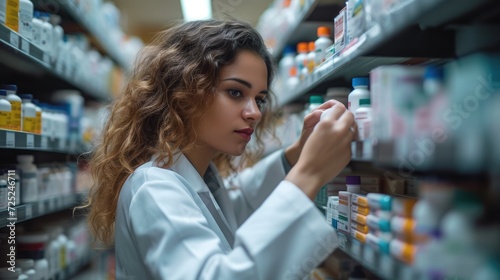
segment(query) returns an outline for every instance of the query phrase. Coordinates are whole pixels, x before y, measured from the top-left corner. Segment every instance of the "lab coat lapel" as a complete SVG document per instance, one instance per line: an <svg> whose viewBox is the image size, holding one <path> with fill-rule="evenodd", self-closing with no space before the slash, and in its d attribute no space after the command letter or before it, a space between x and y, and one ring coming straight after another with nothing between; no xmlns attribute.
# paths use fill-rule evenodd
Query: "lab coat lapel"
<svg viewBox="0 0 500 280"><path fill-rule="evenodd" d="M211 182L209 182L206 177L204 179L207 184L216 183L217 186L215 191L211 190L214 197L220 207L223 214L233 233L237 230L237 223L234 210L233 205L230 199L227 191L221 178L218 173L217 169L213 163L211 163L205 177L208 175L212 177ZM210 185L207 186L211 189Z"/></svg>
<svg viewBox="0 0 500 280"><path fill-rule="evenodd" d="M215 199L206 183L186 157L182 153L178 153L175 158L173 163L170 167L170 169L179 174L188 182L192 190L196 192L203 203L205 207L199 206L206 209L210 213L210 217L216 222L230 246L232 249L234 238L234 233L235 229L228 223L222 210ZM219 193L225 192L223 189ZM227 198L227 199L230 204L229 198ZM232 214L234 217L234 212Z"/></svg>

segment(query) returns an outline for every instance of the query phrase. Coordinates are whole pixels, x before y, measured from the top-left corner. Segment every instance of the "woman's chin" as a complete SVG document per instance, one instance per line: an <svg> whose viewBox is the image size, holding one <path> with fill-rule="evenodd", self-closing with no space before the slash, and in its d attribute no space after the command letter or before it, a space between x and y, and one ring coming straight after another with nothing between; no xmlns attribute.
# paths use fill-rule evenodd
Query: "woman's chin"
<svg viewBox="0 0 500 280"><path fill-rule="evenodd" d="M236 156L234 157L240 156L245 152L246 146L247 145L242 145L244 146L239 146L233 150L225 152L225 154L232 156Z"/></svg>

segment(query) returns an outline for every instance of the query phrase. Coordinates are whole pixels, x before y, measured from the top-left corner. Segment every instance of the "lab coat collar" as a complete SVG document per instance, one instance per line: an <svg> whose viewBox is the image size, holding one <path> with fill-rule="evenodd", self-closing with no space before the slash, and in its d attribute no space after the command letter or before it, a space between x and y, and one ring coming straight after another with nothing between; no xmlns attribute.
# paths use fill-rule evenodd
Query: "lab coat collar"
<svg viewBox="0 0 500 280"><path fill-rule="evenodd" d="M226 226L230 232L223 231L231 247L232 245L232 236L237 229L237 225L230 199L225 191L221 191L220 188L224 188L223 183L214 164L210 163L206 173L215 177L210 183L215 183L219 186L212 186L213 194L207 184L184 154L180 152L175 152L172 165L168 167L168 168L182 176L187 181L191 187L200 197L207 208L212 214L217 223L222 230ZM220 221L216 215L218 215L221 219ZM155 161L156 156L151 160ZM211 204L215 207L212 209Z"/></svg>
<svg viewBox="0 0 500 280"><path fill-rule="evenodd" d="M173 164L169 168L180 175L187 180L192 187L196 193L210 191L203 179L191 163L184 154L178 151L174 153Z"/></svg>

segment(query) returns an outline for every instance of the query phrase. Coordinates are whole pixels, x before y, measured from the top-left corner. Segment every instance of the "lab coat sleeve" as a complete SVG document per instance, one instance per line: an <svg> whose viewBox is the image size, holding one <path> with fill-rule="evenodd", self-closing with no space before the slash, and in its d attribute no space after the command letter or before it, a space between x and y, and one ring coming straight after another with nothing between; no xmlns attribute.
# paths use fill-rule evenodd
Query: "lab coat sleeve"
<svg viewBox="0 0 500 280"><path fill-rule="evenodd" d="M239 226L256 210L273 191L280 182L284 179L286 175L282 160L282 156L283 150L279 150L262 159L258 163L251 167L245 169L239 173L237 177L230 181L229 186L229 195L235 207L235 215Z"/></svg>
<svg viewBox="0 0 500 280"><path fill-rule="evenodd" d="M141 279L253 279L301 279L329 255L336 245L336 236L309 199L292 183L283 181L264 204L237 230L234 248L229 252L225 252L221 249L219 237L208 227L207 222L200 209L183 185L170 180L152 179L142 185L132 199L129 210L131 230L136 241L140 256L143 260L149 275L140 276Z"/></svg>

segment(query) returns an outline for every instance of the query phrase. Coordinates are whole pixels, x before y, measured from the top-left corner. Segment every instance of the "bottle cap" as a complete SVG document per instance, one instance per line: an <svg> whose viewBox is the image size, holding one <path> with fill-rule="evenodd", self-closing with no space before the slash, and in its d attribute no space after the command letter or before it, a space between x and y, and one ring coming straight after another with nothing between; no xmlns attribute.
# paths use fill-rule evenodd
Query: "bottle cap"
<svg viewBox="0 0 500 280"><path fill-rule="evenodd" d="M293 46L289 45L286 45L283 51L283 55L291 54L295 54L295 48L294 50Z"/></svg>
<svg viewBox="0 0 500 280"><path fill-rule="evenodd" d="M361 181L360 176L346 176L346 184L351 185L360 185L361 183Z"/></svg>
<svg viewBox="0 0 500 280"><path fill-rule="evenodd" d="M300 53L307 53L308 51L308 43L306 42L301 42L297 44L297 52Z"/></svg>
<svg viewBox="0 0 500 280"><path fill-rule="evenodd" d="M379 221L378 227L379 225L379 230L383 232L391 232L390 220L389 222L389 220L381 219Z"/></svg>
<svg viewBox="0 0 500 280"><path fill-rule="evenodd" d="M331 29L329 27L325 26L319 26L317 29L317 34L318 38L320 36L330 36L331 32Z"/></svg>
<svg viewBox="0 0 500 280"><path fill-rule="evenodd" d="M362 98L364 99L360 99L359 102L359 106L370 106L371 104L371 100L368 98Z"/></svg>
<svg viewBox="0 0 500 280"><path fill-rule="evenodd" d="M7 96L7 91L3 89L0 89L0 96Z"/></svg>
<svg viewBox="0 0 500 280"><path fill-rule="evenodd" d="M437 79L442 80L444 75L443 70L441 67L431 66L427 66L425 69L424 79Z"/></svg>
<svg viewBox="0 0 500 280"><path fill-rule="evenodd" d="M324 102L324 100L322 96L318 95L311 95L309 98L309 104L320 104Z"/></svg>
<svg viewBox="0 0 500 280"><path fill-rule="evenodd" d="M19 95L21 99L26 100L32 100L33 96L32 94L21 94Z"/></svg>
<svg viewBox="0 0 500 280"><path fill-rule="evenodd" d="M313 42L309 42L308 44L308 48L309 52L314 52L315 50L315 43Z"/></svg>
<svg viewBox="0 0 500 280"><path fill-rule="evenodd" d="M2 89L12 91L17 91L17 85L11 84L2 84L0 87Z"/></svg>
<svg viewBox="0 0 500 280"><path fill-rule="evenodd" d="M386 196L388 197L383 197L380 203L382 211L383 210L388 210L388 211L392 210L392 197L390 196Z"/></svg>
<svg viewBox="0 0 500 280"><path fill-rule="evenodd" d="M352 78L352 85L353 87L360 86L368 86L369 84L369 78L363 77Z"/></svg>
<svg viewBox="0 0 500 280"><path fill-rule="evenodd" d="M390 246L389 242L388 242L385 240L380 239L379 242L379 248L381 251L382 252L386 254L390 254Z"/></svg>

